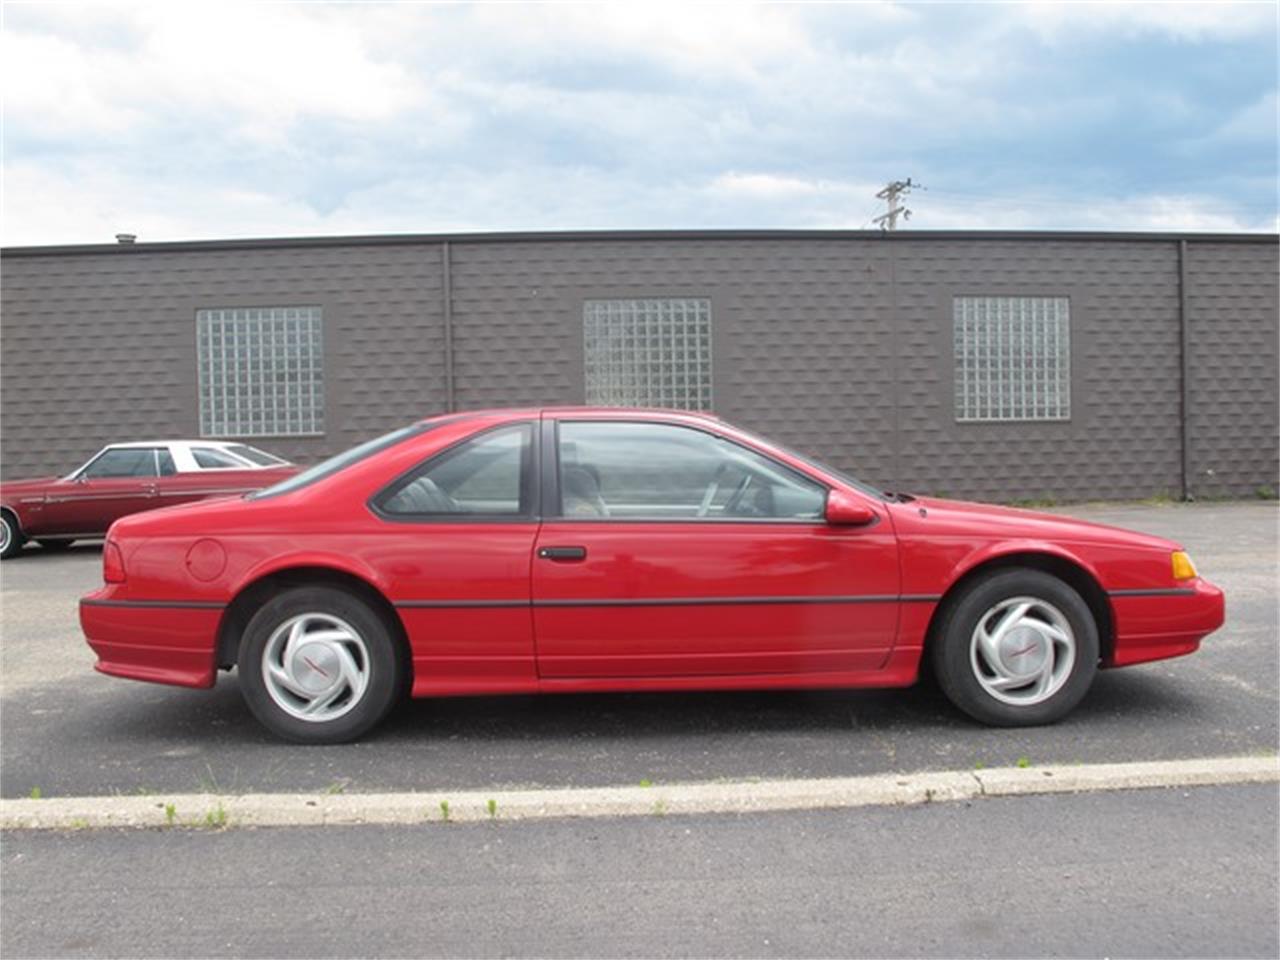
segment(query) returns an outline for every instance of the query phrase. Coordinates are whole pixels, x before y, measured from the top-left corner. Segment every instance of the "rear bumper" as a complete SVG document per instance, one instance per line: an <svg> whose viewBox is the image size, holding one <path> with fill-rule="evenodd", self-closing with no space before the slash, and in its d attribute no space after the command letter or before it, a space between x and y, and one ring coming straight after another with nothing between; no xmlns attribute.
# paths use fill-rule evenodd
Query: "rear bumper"
<svg viewBox="0 0 1280 960"><path fill-rule="evenodd" d="M98 657L95 669L108 675L164 684L203 688L213 687L216 677L216 637L222 613L222 605L187 605L118 600L109 597L110 588L82 598L79 609L81 626L90 646Z"/></svg>
<svg viewBox="0 0 1280 960"><path fill-rule="evenodd" d="M1205 580L1198 578L1175 591L1113 591L1110 595L1114 615L1115 643L1105 666L1119 667L1185 655L1197 651L1204 637L1221 627L1225 621L1225 599L1222 590Z"/></svg>

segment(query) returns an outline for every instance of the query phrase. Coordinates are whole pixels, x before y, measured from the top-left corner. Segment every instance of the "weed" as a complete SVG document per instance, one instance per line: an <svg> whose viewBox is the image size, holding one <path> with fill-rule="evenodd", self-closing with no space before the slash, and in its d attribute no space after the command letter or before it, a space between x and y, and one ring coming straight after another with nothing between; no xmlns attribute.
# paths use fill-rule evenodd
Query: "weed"
<svg viewBox="0 0 1280 960"><path fill-rule="evenodd" d="M654 804L654 814L657 816L662 817L666 815L667 811L667 805L666 801L659 799Z"/></svg>
<svg viewBox="0 0 1280 960"><path fill-rule="evenodd" d="M491 819L496 817L497 809L497 801L491 798L487 802L487 808L488 814Z"/></svg>
<svg viewBox="0 0 1280 960"><path fill-rule="evenodd" d="M37 786L33 786L30 791L29 795L30 799L34 799L37 800L42 799L43 796L41 788Z"/></svg>
<svg viewBox="0 0 1280 960"><path fill-rule="evenodd" d="M217 779L213 772L211 765L206 762L205 767L207 774L202 774L198 781L203 792L215 794L219 792Z"/></svg>
<svg viewBox="0 0 1280 960"><path fill-rule="evenodd" d="M72 818L70 825L71 830L81 830L86 829L90 826L88 820L82 817Z"/></svg>
<svg viewBox="0 0 1280 960"><path fill-rule="evenodd" d="M204 820L206 826L212 829L221 829L226 827L228 820L227 813L220 802L214 809L207 811Z"/></svg>
<svg viewBox="0 0 1280 960"><path fill-rule="evenodd" d="M339 795L344 793L346 788L350 781L345 779L331 783L323 792L327 795Z"/></svg>
<svg viewBox="0 0 1280 960"><path fill-rule="evenodd" d="M653 786L652 781L646 778L639 781L639 786L643 788L648 788Z"/></svg>
<svg viewBox="0 0 1280 960"><path fill-rule="evenodd" d="M1256 488L1255 493L1258 499L1267 500L1273 500L1277 499L1277 494L1274 488L1266 484L1262 484Z"/></svg>
<svg viewBox="0 0 1280 960"><path fill-rule="evenodd" d="M974 767L975 770L980 770L985 768L985 761L979 760L975 762Z"/></svg>
<svg viewBox="0 0 1280 960"><path fill-rule="evenodd" d="M1138 502L1146 505L1159 506L1164 506L1172 504L1176 499L1167 489L1163 489Z"/></svg>
<svg viewBox="0 0 1280 960"><path fill-rule="evenodd" d="M1016 768L1025 769L1031 767L1031 760L1027 757L1023 756L1018 758L1015 764Z"/></svg>
<svg viewBox="0 0 1280 960"><path fill-rule="evenodd" d="M441 800L439 804L443 822L450 822L450 806L448 800Z"/></svg>
<svg viewBox="0 0 1280 960"><path fill-rule="evenodd" d="M176 819L176 805L173 803L166 803L164 806L164 813L167 826L174 826Z"/></svg>

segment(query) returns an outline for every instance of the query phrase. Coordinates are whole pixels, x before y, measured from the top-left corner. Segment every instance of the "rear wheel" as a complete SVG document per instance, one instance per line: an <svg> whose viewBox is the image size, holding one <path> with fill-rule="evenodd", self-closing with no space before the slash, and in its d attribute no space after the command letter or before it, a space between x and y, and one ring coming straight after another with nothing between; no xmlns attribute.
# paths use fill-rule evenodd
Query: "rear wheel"
<svg viewBox="0 0 1280 960"><path fill-rule="evenodd" d="M340 589L317 586L294 588L272 599L249 621L240 646L238 669L243 696L256 717L275 734L298 743L338 743L354 740L373 728L386 714L402 689L403 668L394 636L381 616L358 598Z"/></svg>
<svg viewBox="0 0 1280 960"><path fill-rule="evenodd" d="M1054 723L1075 707L1086 694L1098 669L1099 643L1097 627L1089 607L1074 589L1050 574L1028 569L1009 569L993 573L975 582L946 606L934 638L931 660L941 688L957 707L979 721L997 726L1027 726Z"/></svg>
<svg viewBox="0 0 1280 960"><path fill-rule="evenodd" d="M25 540L15 516L7 510L2 510L0 514L0 559L8 559L17 554L21 549Z"/></svg>

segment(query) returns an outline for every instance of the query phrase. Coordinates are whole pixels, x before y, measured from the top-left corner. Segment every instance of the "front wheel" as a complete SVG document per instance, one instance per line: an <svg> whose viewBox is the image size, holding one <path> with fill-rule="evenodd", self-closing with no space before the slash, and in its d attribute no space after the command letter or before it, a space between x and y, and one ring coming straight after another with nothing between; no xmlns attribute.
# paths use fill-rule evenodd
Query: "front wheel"
<svg viewBox="0 0 1280 960"><path fill-rule="evenodd" d="M0 559L8 559L15 555L21 550L25 539L15 517L6 510L0 512Z"/></svg>
<svg viewBox="0 0 1280 960"><path fill-rule="evenodd" d="M1088 606L1076 591L1058 578L1036 570L1008 569L981 578L946 606L933 639L932 661L942 691L957 707L978 721L997 726L1032 726L1056 722L1073 709L1086 694L1096 673L1099 654L1098 628Z"/></svg>
<svg viewBox="0 0 1280 960"><path fill-rule="evenodd" d="M342 590L319 586L294 588L272 599L251 619L242 638L238 660L238 670L243 696L254 715L277 736L299 743L331 744L351 741L370 731L388 712L401 689L402 668L396 641L384 620L360 599Z"/></svg>

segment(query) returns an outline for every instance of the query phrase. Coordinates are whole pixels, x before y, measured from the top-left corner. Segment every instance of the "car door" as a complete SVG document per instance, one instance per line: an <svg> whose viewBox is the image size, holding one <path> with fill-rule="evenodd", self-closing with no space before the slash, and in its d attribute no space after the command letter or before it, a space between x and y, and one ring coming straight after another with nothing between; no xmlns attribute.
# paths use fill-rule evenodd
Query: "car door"
<svg viewBox="0 0 1280 960"><path fill-rule="evenodd" d="M826 486L777 460L705 429L668 422L564 419L544 428L544 455L554 458L544 472L544 519L536 544L532 583L539 674L543 679L829 673L874 670L885 662L895 637L900 583L896 541L884 505L871 503L876 520L861 527L825 523Z"/></svg>
<svg viewBox="0 0 1280 960"><path fill-rule="evenodd" d="M530 604L530 565L537 528L537 438L534 421L523 421L481 431L437 453L391 483L370 501L370 508L385 524L378 537L378 565L394 574L395 590L392 598L408 634L413 654L415 695L448 694L460 687L495 692L534 692L537 682Z"/></svg>
<svg viewBox="0 0 1280 960"><path fill-rule="evenodd" d="M156 507L157 449L149 447L118 447L105 449L69 481L58 484L58 489L50 491L45 508L45 530L51 534L102 534L118 517Z"/></svg>

